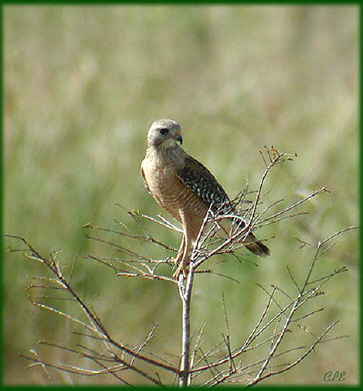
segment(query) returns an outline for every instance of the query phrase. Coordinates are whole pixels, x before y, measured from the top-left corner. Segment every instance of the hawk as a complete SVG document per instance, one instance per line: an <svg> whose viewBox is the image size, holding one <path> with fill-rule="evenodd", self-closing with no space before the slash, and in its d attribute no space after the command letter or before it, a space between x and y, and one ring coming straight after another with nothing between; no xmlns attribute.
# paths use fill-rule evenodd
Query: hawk
<svg viewBox="0 0 363 391"><path fill-rule="evenodd" d="M229 212L233 211L229 197L213 175L206 167L185 152L180 145L182 144L181 128L178 123L170 119L161 119L152 123L148 131L147 140L148 144L145 157L141 165L141 172L147 189L156 201L178 221L182 224L184 233L178 254L175 259L176 265L186 264L190 252L198 236L209 208L216 212L220 207L225 208L229 207ZM269 249L250 232L244 240L245 247L254 254L263 257L269 255Z"/></svg>

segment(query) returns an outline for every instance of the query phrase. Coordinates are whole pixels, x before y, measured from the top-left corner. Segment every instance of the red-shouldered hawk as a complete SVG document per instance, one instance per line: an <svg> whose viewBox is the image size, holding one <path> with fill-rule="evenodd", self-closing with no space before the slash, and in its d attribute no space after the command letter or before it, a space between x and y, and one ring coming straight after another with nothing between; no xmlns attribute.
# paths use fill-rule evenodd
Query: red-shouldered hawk
<svg viewBox="0 0 363 391"><path fill-rule="evenodd" d="M207 212L211 206L212 210L224 205L231 205L231 201L222 187L208 169L185 152L180 145L182 143L181 128L177 122L169 119L161 119L154 122L148 130L148 145L145 157L141 165L141 172L148 190L157 202L177 220L182 224L184 234L178 254L175 260L178 265L181 261L185 262L197 238ZM269 256L269 249L250 232L244 240L245 247L257 256Z"/></svg>

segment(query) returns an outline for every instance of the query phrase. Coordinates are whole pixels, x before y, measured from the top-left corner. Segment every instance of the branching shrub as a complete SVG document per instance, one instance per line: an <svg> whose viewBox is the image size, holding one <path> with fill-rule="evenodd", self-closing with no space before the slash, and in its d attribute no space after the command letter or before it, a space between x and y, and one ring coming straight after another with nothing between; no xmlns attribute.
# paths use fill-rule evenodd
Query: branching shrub
<svg viewBox="0 0 363 391"><path fill-rule="evenodd" d="M73 324L74 328L64 331L82 336L88 344L63 345L54 341L43 341L39 344L53 349L54 360L44 360L38 350L33 349L22 357L41 367L50 383L55 383L53 376L54 370L86 377L100 377L98 382L102 383L102 376L114 377L121 384L131 385L129 373L133 372L138 384L149 384L162 385L176 383L182 386L201 384L207 386L231 383L237 383L247 386L258 384L268 378L285 373L298 365L323 343L346 337L333 335L337 320L323 326L318 334L308 331L314 339L307 345L296 344L294 334L304 319L316 316L324 309L314 307L313 299L323 294L322 287L336 277L347 270L345 266L319 275L317 265L335 243L335 238L357 227L349 227L335 233L316 244L301 241L302 246L310 246L314 249L312 257L306 265L305 275L295 276L288 265L289 282L287 286L274 285L270 287L259 286L266 297L265 307L260 309L260 316L255 324L245 324L244 329L249 330L247 338L231 344L230 322L224 295L222 300L225 318L225 331L222 335L220 343L206 351L202 347L203 329L192 339L190 312L197 273L208 273L221 274L210 261L220 254L227 254L239 260L244 258L244 247L240 240L256 229L305 213L299 209L306 201L328 191L325 187L314 192L297 202L276 211L282 200L274 202L263 209L261 203L266 178L274 167L292 159L292 155L281 153L270 147L263 155L266 168L256 193L244 189L234 201L237 214L233 216L208 211L201 232L207 224L211 227L206 234L200 235L194 246L187 273L180 273L178 280L172 277L173 265L172 256L178 251L152 235L154 223L166 229L181 232L179 228L161 216L151 217L136 211L125 211L139 226L142 233L132 232L124 221L117 220L118 230L86 224L85 228L93 233L87 237L117 250L123 257L104 257L89 255L84 257L114 270L117 277L149 279L161 284L173 284L179 294L182 305L182 336L182 350L179 358L161 357L160 353L149 351L149 342L157 336L157 325L153 326L141 346L131 346L117 339L109 330L95 310L78 292L72 281L72 273L64 273L56 253L45 256L41 254L23 237L7 234L7 237L22 242L25 247L19 248L8 247L10 252L22 252L27 259L41 263L44 267L44 275L32 277L33 281L29 286L32 302L36 307L67 319ZM220 220L231 217L242 218L247 224L234 226L224 239L219 237ZM162 260L153 259L141 249L159 245L167 256ZM71 362L63 363L56 357L59 351L67 352L75 359ZM64 311L56 304L57 300L68 300L74 303L71 310ZM119 242L120 237L128 239L128 248ZM255 197L253 202L246 201L251 194ZM234 276L224 276L233 281Z"/></svg>

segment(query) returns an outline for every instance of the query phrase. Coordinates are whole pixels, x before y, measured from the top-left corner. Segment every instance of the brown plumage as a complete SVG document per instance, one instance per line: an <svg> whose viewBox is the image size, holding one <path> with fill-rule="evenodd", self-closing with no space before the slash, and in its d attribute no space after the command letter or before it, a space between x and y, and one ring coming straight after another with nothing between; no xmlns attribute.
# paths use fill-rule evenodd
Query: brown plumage
<svg viewBox="0 0 363 391"><path fill-rule="evenodd" d="M182 224L184 232L182 241L176 261L178 263L185 261L197 238L207 212L210 206L216 210L221 206L230 212L233 212L232 206L229 197L210 171L206 167L186 153L180 146L182 142L180 125L171 119L161 119L153 123L148 132L148 145L145 157L141 166L141 172L148 190L160 205ZM246 248L256 255L263 256L269 255L269 249L250 232L244 241Z"/></svg>

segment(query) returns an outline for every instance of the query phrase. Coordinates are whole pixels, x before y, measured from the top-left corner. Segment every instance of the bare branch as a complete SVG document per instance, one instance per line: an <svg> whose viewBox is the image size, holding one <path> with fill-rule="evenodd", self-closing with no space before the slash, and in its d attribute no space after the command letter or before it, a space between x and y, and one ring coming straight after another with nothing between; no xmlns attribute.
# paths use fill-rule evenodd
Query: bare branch
<svg viewBox="0 0 363 391"><path fill-rule="evenodd" d="M125 213L131 224L115 219L117 229L107 228L86 224L84 228L92 230L95 236L85 235L90 239L122 256L103 256L87 255L82 258L94 260L102 267L107 267L114 271L116 276L166 282L177 284L182 307L181 319L182 327L180 356L173 354L174 364L154 352L150 352L157 325L153 326L141 344L133 346L119 342L112 336L92 305L79 295L72 282L79 256L74 259L68 278L63 274L59 251L51 252L48 258L43 256L24 238L16 235L5 235L26 245L24 249L7 248L9 252L21 253L28 259L38 262L50 272L51 276L33 276L31 284L27 287L34 305L70 321L77 329L69 332L83 339L73 348L49 342L41 342L45 346L63 351L75 361L80 358L91 363L91 367L79 366L73 361L69 364L45 362L35 349L31 351L32 356L23 355L32 365L41 367L50 382L55 383L49 370L55 370L86 377L105 375L117 380L120 384L133 386L127 376L130 372L143 382L162 386L167 374L180 386L190 386L199 381L201 385L212 386L223 384L243 384L247 386L258 384L270 377L284 373L298 365L316 349L319 344L335 341L347 336L327 336L339 321L334 321L320 333L300 322L322 313L324 307L313 307L309 305L311 300L322 295L322 287L333 278L348 270L345 266L322 274L318 268L321 258L335 247L337 237L359 227L348 227L332 234L315 245L306 241L298 239L302 247L310 248L314 253L302 276L295 272L287 265L288 281L280 284L273 284L267 289L257 283L266 295L266 301L255 322L243 325L245 336L239 340L231 334L231 328L224 294L222 294L225 328L220 340L213 346L206 346L209 341L202 341L204 324L192 345L192 325L190 316L193 289L197 281L197 274L221 276L235 282L240 283L234 276L228 276L218 270L223 262L231 259L248 262L258 266L253 257L243 252L250 233L262 227L307 214L301 207L314 197L330 191L325 187L317 190L297 201L284 206L285 200L281 198L266 205L265 196L271 192L263 190L272 168L292 159L293 154L280 153L276 148L270 147L261 153L265 168L257 190L248 191L249 184L231 201L232 209L227 212L223 206L215 210L211 205L204 219L191 254L186 254L181 272L176 279L171 276L173 261L170 257L178 250L155 238L155 225L179 233L183 233L181 229L161 216L151 217L134 210L130 211L117 204ZM61 310L52 304L44 304L51 300L67 300L72 310ZM314 338L314 342L302 343L286 335L295 336L305 330L310 338ZM154 259L149 248L158 248L166 252L165 259ZM226 219L233 222L230 231L223 224ZM274 237L265 238L261 242L271 241Z"/></svg>

